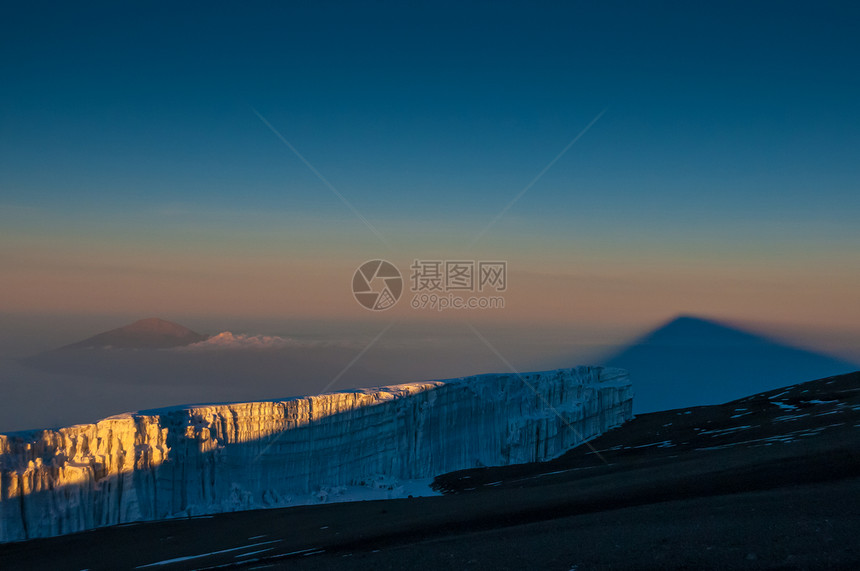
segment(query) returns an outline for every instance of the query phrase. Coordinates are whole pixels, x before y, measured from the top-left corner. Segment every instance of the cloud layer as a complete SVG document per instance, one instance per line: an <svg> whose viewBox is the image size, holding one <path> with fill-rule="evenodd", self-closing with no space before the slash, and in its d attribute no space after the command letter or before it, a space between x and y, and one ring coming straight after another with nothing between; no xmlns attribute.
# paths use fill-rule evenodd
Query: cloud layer
<svg viewBox="0 0 860 571"><path fill-rule="evenodd" d="M307 344L294 339L276 336L235 334L229 331L224 331L203 341L178 348L176 350L189 351L252 349L261 350L303 346Z"/></svg>

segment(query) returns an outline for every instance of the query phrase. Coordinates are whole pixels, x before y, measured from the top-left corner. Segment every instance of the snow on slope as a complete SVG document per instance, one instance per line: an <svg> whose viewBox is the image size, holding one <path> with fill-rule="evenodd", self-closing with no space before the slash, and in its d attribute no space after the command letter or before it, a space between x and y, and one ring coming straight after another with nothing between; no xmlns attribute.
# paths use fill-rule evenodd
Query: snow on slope
<svg viewBox="0 0 860 571"><path fill-rule="evenodd" d="M345 491L376 489L388 497L411 493L417 482L446 472L483 465L499 465L549 459L632 418L632 389L625 370L596 367L580 367L521 375L496 374L356 390L267 402L183 406L119 415L92 424L0 435L0 542L59 535L107 525L314 502L374 497Z"/></svg>

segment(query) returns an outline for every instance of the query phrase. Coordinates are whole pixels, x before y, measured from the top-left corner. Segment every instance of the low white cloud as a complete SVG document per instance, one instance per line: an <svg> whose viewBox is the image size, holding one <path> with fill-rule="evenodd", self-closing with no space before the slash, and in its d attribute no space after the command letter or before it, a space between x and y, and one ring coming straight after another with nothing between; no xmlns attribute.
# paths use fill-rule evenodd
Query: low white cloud
<svg viewBox="0 0 860 571"><path fill-rule="evenodd" d="M177 350L188 351L196 351L242 349L275 349L304 346L307 344L290 338L276 336L235 334L225 331L200 342L177 348Z"/></svg>

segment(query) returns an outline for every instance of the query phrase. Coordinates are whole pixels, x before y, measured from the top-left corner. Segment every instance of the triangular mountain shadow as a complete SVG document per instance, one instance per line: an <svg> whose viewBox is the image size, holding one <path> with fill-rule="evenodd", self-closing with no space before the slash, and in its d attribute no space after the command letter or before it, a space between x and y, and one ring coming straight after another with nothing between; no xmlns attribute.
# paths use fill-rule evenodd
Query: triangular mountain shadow
<svg viewBox="0 0 860 571"><path fill-rule="evenodd" d="M635 389L634 412L638 414L693 406L719 404L748 395L807 380L856 371L859 366L835 358L782 344L776 341L705 319L683 316L672 320L603 361L604 365L628 369Z"/></svg>

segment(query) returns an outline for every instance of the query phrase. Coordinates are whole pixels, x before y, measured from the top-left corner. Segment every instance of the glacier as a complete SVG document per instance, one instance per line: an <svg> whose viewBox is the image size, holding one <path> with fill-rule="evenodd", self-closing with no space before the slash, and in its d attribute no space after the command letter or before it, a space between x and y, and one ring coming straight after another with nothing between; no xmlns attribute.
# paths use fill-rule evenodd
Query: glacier
<svg viewBox="0 0 860 571"><path fill-rule="evenodd" d="M625 370L599 367L578 367L525 374L492 374L345 391L275 401L181 406L116 415L95 423L0 435L0 542L61 535L114 524L203 515L228 511L287 506L357 497L342 493L346 489L373 488L393 497L410 490L409 483L428 482L433 476L464 468L548 460L632 418L632 386Z"/></svg>

